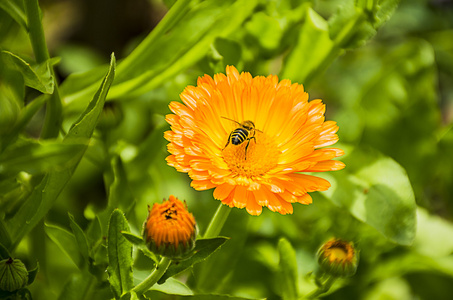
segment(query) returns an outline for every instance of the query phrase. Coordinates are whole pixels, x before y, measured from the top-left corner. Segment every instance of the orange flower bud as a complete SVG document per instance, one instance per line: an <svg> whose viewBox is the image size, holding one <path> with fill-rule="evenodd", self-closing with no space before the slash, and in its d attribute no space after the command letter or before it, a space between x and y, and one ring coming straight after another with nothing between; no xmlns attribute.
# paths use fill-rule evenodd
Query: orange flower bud
<svg viewBox="0 0 453 300"><path fill-rule="evenodd" d="M197 230L194 216L188 212L186 203L179 200L171 194L169 200L164 200L162 204L155 203L149 211L149 215L144 227L144 238L150 250L155 253L164 256L172 258L178 258L182 257L193 249L195 245Z"/></svg>
<svg viewBox="0 0 453 300"><path fill-rule="evenodd" d="M354 275L357 269L358 261L357 254L352 243L347 242L339 239L331 239L322 246L318 252L318 262L321 268L325 273L338 277L346 277Z"/></svg>

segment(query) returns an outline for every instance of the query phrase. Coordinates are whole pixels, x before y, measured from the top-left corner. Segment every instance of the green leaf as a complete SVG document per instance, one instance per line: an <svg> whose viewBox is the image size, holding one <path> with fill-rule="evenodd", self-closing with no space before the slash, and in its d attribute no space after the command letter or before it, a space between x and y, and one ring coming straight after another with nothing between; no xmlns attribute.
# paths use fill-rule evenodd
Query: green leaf
<svg viewBox="0 0 453 300"><path fill-rule="evenodd" d="M412 247L418 252L427 256L434 257L446 257L453 253L453 240L449 238L444 238L453 236L453 223L435 215L431 215L424 209L419 207L417 210L417 233Z"/></svg>
<svg viewBox="0 0 453 300"><path fill-rule="evenodd" d="M168 296L164 296L167 295L171 295L171 299L174 300L185 300L183 299L192 300L252 300L257 299L264 300L267 298L253 298L236 296L221 294L209 294L183 295L176 295L170 292L168 293L163 294L163 293L159 291L155 291L151 290L146 293L146 297L147 296L151 299L168 299Z"/></svg>
<svg viewBox="0 0 453 300"><path fill-rule="evenodd" d="M63 287L61 292L58 298L60 300L69 300L92 299L112 299L113 295L108 287L104 284L100 284L96 282L94 277L89 274L85 273L78 273L70 275L69 279Z"/></svg>
<svg viewBox="0 0 453 300"><path fill-rule="evenodd" d="M109 207L115 208L119 208L127 212L135 204L135 200L132 193L128 180L126 172L120 156L115 154L111 160L111 166L113 173L113 181L109 189Z"/></svg>
<svg viewBox="0 0 453 300"><path fill-rule="evenodd" d="M86 238L87 236L87 241L88 241L91 248L93 248L96 243L101 239L102 235L102 230L99 218L100 217L96 216L95 217L90 223L87 229Z"/></svg>
<svg viewBox="0 0 453 300"><path fill-rule="evenodd" d="M8 0L4 0L0 1L0 8L2 9L10 15L22 28L27 29L27 20L23 7L21 7L15 2L19 2L18 1ZM20 0L19 3L23 3Z"/></svg>
<svg viewBox="0 0 453 300"><path fill-rule="evenodd" d="M311 80L319 73L329 66L334 59L341 54L341 50L331 39L329 35L329 29L327 21L325 20L311 8L307 8L306 17L298 38L297 44L286 59L283 71L281 75L282 78L289 78L302 84L306 84Z"/></svg>
<svg viewBox="0 0 453 300"><path fill-rule="evenodd" d="M328 22L312 9L308 8L305 21L300 32L297 44L286 59L284 68L281 76L302 83L306 85L314 78L330 66L333 61L344 52L344 49L354 48L362 45L375 35L378 29L393 13L399 1L400 0L372 1L360 1L346 0L340 7L338 11Z"/></svg>
<svg viewBox="0 0 453 300"><path fill-rule="evenodd" d="M119 298L133 288L133 277L132 266L133 262L132 257L132 246L121 233L121 231L129 231L129 225L121 210L116 209L113 212L110 219L108 233L108 251L109 265L107 269L112 290L117 298Z"/></svg>
<svg viewBox="0 0 453 300"><path fill-rule="evenodd" d="M343 160L346 165L346 169L333 173L316 175L328 179L333 186L327 191L322 193L339 206L347 208L354 217L372 226L389 239L396 243L404 245L410 245L414 239L416 230L416 208L415 199L411 184L405 171L400 165L390 158L383 155L371 148L358 148L353 151Z"/></svg>
<svg viewBox="0 0 453 300"><path fill-rule="evenodd" d="M357 47L364 44L367 40L375 35L377 31L372 25L373 15L372 14L366 15L364 8L356 7L354 2L348 0L340 6L340 9L329 19L330 35L332 40L336 41L341 48L350 48ZM370 22L366 20L368 15L370 17Z"/></svg>
<svg viewBox="0 0 453 300"><path fill-rule="evenodd" d="M448 276L450 283L453 276L453 260L451 256L443 257L430 257L413 251L411 252L404 252L386 259L382 259L370 272L368 280L370 282L377 282L377 281L389 278L399 278L402 274L415 273L420 273L425 272L431 276L434 274L444 274Z"/></svg>
<svg viewBox="0 0 453 300"><path fill-rule="evenodd" d="M14 119L14 122L10 123L4 120L0 121L0 126L7 126L8 130L8 134L2 138L0 145L0 151L8 146L11 141L17 138L22 129L27 125L32 118L47 101L47 95L42 94L24 107L18 113L17 119ZM11 111L5 116L4 114L0 115L1 118L10 118L8 119L15 118L11 115L15 113ZM1 100L1 97L6 95L0 95L0 105L2 106L7 104L8 99ZM7 109L14 110L14 107L3 107L0 111L4 112ZM18 111L20 106L17 106ZM8 106L12 104L11 102ZM5 91L1 91L2 93Z"/></svg>
<svg viewBox="0 0 453 300"><path fill-rule="evenodd" d="M97 122L102 111L104 103L108 93L113 81L115 75L116 61L114 54L112 53L109 71L105 77L100 87L97 91L93 99L89 104L85 111L73 125L64 140L77 140L83 137L91 137Z"/></svg>
<svg viewBox="0 0 453 300"><path fill-rule="evenodd" d="M142 237L136 235L129 232L122 231L123 236L131 243L136 246L137 246L139 250L141 250L144 255L152 260L153 260L156 265L159 263L159 260L155 254L149 250L145 242Z"/></svg>
<svg viewBox="0 0 453 300"><path fill-rule="evenodd" d="M72 143L56 141L50 141L20 140L0 154L0 174L15 174L19 172L24 171L32 174L41 173L52 171L57 172L68 169L78 164L77 155L87 147L88 140L84 143Z"/></svg>
<svg viewBox="0 0 453 300"><path fill-rule="evenodd" d="M15 247L21 240L48 212L71 177L78 163L69 168L58 172L51 172L45 175L40 184L37 185L29 197L14 216L8 221L7 226L11 235L13 238L12 247ZM104 104L107 93L114 77L116 64L114 55L112 54L110 69L100 87L85 111L73 125L64 139L63 143L73 144L85 141L91 137ZM83 156L87 146L74 156L74 160L79 161Z"/></svg>
<svg viewBox="0 0 453 300"><path fill-rule="evenodd" d="M84 232L80 227L75 221L73 216L68 212L68 214L70 221L70 226L77 242L78 248L83 258L84 258L87 263L90 257L88 244L86 236Z"/></svg>
<svg viewBox="0 0 453 300"><path fill-rule="evenodd" d="M91 276L84 276L85 274L76 274L71 276L70 280L64 285L62 290L58 298L60 300L74 300L81 299L81 293L82 293L87 290L90 284L91 280L93 280L94 279L89 277Z"/></svg>
<svg viewBox="0 0 453 300"><path fill-rule="evenodd" d="M86 103L90 98L92 94L96 92L96 89L105 73L105 66L101 66L93 69L89 71L81 73L73 73L59 86L59 90L63 101L63 105L66 105L65 111L69 111L73 110L78 111L82 110L86 105ZM70 104L70 107L67 105Z"/></svg>
<svg viewBox="0 0 453 300"><path fill-rule="evenodd" d="M212 254L229 239L225 237L216 237L218 238L206 239L199 239L196 241L196 245L192 253L194 254L187 259L180 261L177 263L172 263L165 273L159 281L159 285L169 278L177 274L178 274L196 264L205 260Z"/></svg>
<svg viewBox="0 0 453 300"><path fill-rule="evenodd" d="M278 275L280 287L280 292L283 299L298 299L298 286L297 288L298 276L296 254L294 249L290 243L284 238L279 239L278 248L280 260L279 263L279 271Z"/></svg>
<svg viewBox="0 0 453 300"><path fill-rule="evenodd" d="M0 141L0 152L4 149L8 143L3 136L10 134L13 130L13 128L18 121L23 104L24 94L24 88L21 75L15 72L10 72L7 74L2 74L2 81L0 81L0 135L2 138ZM0 64L2 64L4 60L0 54Z"/></svg>
<svg viewBox="0 0 453 300"><path fill-rule="evenodd" d="M233 65L240 69L241 63L242 49L239 43L235 41L220 37L218 37L211 46L211 53L208 53L205 59L209 66L208 72L220 73L224 73L226 65Z"/></svg>
<svg viewBox="0 0 453 300"><path fill-rule="evenodd" d="M130 242L134 245L139 246L141 246L145 245L145 242L142 237L139 236L126 231L121 231L121 234Z"/></svg>
<svg viewBox="0 0 453 300"><path fill-rule="evenodd" d="M193 295L193 291L186 285L180 281L174 278L169 278L162 284L156 284L149 290L153 291L157 291L172 295L180 295L184 296ZM153 294L149 291L144 294L146 295ZM151 295L149 297L152 299Z"/></svg>
<svg viewBox="0 0 453 300"><path fill-rule="evenodd" d="M0 218L0 260L3 259L10 257L9 252L7 249L11 244L11 238L9 233L5 225L3 218ZM0 200L2 199L0 196ZM5 190L1 191L4 192L4 191ZM1 185L0 188L2 187Z"/></svg>
<svg viewBox="0 0 453 300"><path fill-rule="evenodd" d="M225 37L235 32L252 13L259 1L255 0L223 1L209 0L193 5L187 5L188 1L178 1L159 24L137 48L118 65L118 77L109 95L109 99L137 96L147 92L159 86L167 80L172 78L204 57L217 37ZM70 110L79 107L80 103L84 103L88 91L92 90L95 81L88 82L83 75L69 77L63 84L61 89L64 100ZM93 71L86 75L96 77Z"/></svg>
<svg viewBox="0 0 453 300"><path fill-rule="evenodd" d="M255 13L249 22L247 22L245 27L247 31L257 39L263 48L270 50L272 50L276 48L280 45L280 41L283 34L282 26L280 24L278 19L274 17L268 15L262 11L261 12Z"/></svg>
<svg viewBox="0 0 453 300"><path fill-rule="evenodd" d="M78 247L77 242L73 234L66 230L58 226L54 225L45 224L45 228L44 229L49 238L74 262L76 266L80 268L83 264L83 260L79 251L78 252Z"/></svg>
<svg viewBox="0 0 453 300"><path fill-rule="evenodd" d="M7 248L1 243L0 244L0 260L6 259L10 257L11 257L11 256ZM2 241L3 243L3 240Z"/></svg>
<svg viewBox="0 0 453 300"><path fill-rule="evenodd" d="M30 270L26 270L28 271L28 281L27 285L31 285L34 281L39 270L39 262L37 262L36 265L36 267Z"/></svg>
<svg viewBox="0 0 453 300"><path fill-rule="evenodd" d="M21 73L24 79L26 85L46 94L52 94L54 89L55 82L53 77L51 73L51 65L55 60L48 60L42 63L34 65L30 64L20 57L8 51L2 51L2 55L6 56L5 62L8 67L15 69Z"/></svg>
<svg viewBox="0 0 453 300"><path fill-rule="evenodd" d="M163 36L162 40L154 44L149 48L158 51L158 53L148 50L144 56L134 62L134 68L125 61L120 67L124 66L127 72L123 73L127 81L120 80L112 89L112 97L119 97L125 94L139 95L155 88L170 78L192 65L203 57L217 37L224 37L234 32L252 12L258 3L256 0L222 1L220 6L217 0L202 2L187 14L169 34ZM140 47L147 47L147 43L142 43ZM145 67L150 63L155 62L153 66ZM134 72L136 77L131 77ZM173 43L176 39L179 43Z"/></svg>

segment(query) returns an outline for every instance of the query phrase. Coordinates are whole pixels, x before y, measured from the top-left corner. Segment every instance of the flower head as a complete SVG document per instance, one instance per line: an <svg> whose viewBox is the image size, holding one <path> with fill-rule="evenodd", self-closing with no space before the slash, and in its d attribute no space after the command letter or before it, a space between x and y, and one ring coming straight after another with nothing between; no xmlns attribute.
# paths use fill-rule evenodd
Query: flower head
<svg viewBox="0 0 453 300"><path fill-rule="evenodd" d="M318 262L324 272L331 275L339 277L345 277L354 275L357 269L358 261L356 252L352 243L347 242L339 239L331 239L322 246L318 252Z"/></svg>
<svg viewBox="0 0 453 300"><path fill-rule="evenodd" d="M173 113L166 116L166 120L171 126L171 131L165 132L165 138L169 141L167 162L179 171L188 173L192 180L191 186L197 190L204 190L214 188L214 198L231 207L245 208L251 215L260 215L263 206L282 214L293 213L292 203L308 204L312 202L309 192L328 190L330 183L324 179L298 172L321 172L343 169L344 163L332 159L344 154L342 150L335 148L323 148L335 144L338 139L336 134L338 127L334 121L324 121L325 107L321 100L308 101L308 95L304 90L302 85L285 80L279 82L277 76L258 76L253 78L250 73L239 73L234 67L228 66L225 74L216 74L213 79L207 75L198 79L197 86L187 86L180 96L183 103L171 102L169 107Z"/></svg>
<svg viewBox="0 0 453 300"><path fill-rule="evenodd" d="M149 215L144 226L144 238L150 250L161 255L173 258L180 257L192 250L195 245L196 231L196 223L192 214L188 212L186 204L172 195L168 199L161 204L155 203L149 211Z"/></svg>

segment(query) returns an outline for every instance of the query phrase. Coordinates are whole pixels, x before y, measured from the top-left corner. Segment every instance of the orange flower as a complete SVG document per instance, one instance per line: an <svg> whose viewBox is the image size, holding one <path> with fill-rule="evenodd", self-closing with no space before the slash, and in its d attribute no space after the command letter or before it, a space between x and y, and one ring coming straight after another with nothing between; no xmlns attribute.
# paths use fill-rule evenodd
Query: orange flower
<svg viewBox="0 0 453 300"><path fill-rule="evenodd" d="M144 227L144 238L151 251L164 256L173 257L180 257L192 250L195 244L196 232L196 225L195 220L192 214L188 212L186 204L182 202L172 195L171 195L168 201L165 201L161 204L155 203L149 211L149 215Z"/></svg>
<svg viewBox="0 0 453 300"><path fill-rule="evenodd" d="M252 216L261 214L263 206L282 214L293 213L292 203L310 204L312 200L307 192L324 191L330 187L330 183L324 179L297 172L320 172L344 169L344 163L332 159L344 154L342 150L335 148L321 148L335 144L338 139L336 122L324 120L325 107L321 100L308 101L308 95L301 85L285 80L279 82L277 76L252 77L250 73L240 73L232 66L228 66L225 74L216 74L213 79L207 75L198 79L196 87L188 86L180 96L183 103L171 102L169 106L173 114L165 116L172 129L165 133L165 138L169 141L167 162L179 171L188 173L192 180L191 186L197 190L204 190L214 188L214 198L231 207L245 208Z"/></svg>

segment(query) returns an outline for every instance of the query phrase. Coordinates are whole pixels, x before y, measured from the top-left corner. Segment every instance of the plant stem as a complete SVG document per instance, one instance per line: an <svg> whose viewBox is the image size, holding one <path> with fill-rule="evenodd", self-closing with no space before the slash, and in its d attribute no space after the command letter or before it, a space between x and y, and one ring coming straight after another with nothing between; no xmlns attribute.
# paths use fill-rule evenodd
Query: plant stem
<svg viewBox="0 0 453 300"><path fill-rule="evenodd" d="M37 63L41 63L44 62L50 58L45 40L41 19L39 6L37 0L26 0L24 1L28 24L28 29L32 47L34 52Z"/></svg>
<svg viewBox="0 0 453 300"><path fill-rule="evenodd" d="M142 294L148 290L160 279L167 269L171 263L172 261L170 258L166 257L162 257L161 261L159 263L152 273L142 282L133 288L133 290L137 295L141 295Z"/></svg>
<svg viewBox="0 0 453 300"><path fill-rule="evenodd" d="M26 0L24 1L27 18L29 36L35 57L38 64L48 61L50 57L47 47L43 28L41 20L40 9L39 10L38 0ZM58 86L53 68L53 66L49 65L50 71L55 83L54 92L50 97L46 109L46 115L41 136L43 138L52 138L57 137L61 126L61 118L62 106Z"/></svg>
<svg viewBox="0 0 453 300"><path fill-rule="evenodd" d="M316 298L320 295L326 293L331 287L336 280L338 278L334 276L330 276L325 283L312 293L305 298L309 299L313 299Z"/></svg>
<svg viewBox="0 0 453 300"><path fill-rule="evenodd" d="M210 238L217 237L219 234L231 210L231 208L221 203L218 208L213 217L203 237L206 238Z"/></svg>

